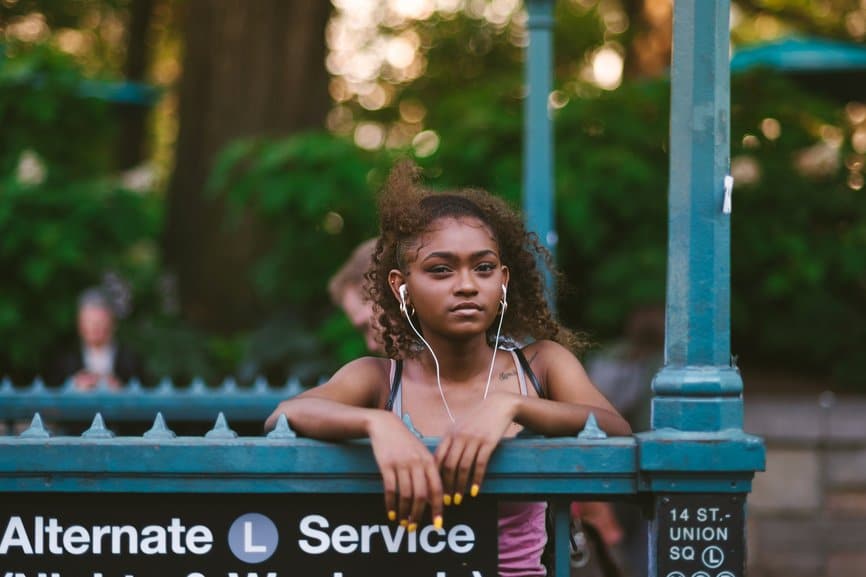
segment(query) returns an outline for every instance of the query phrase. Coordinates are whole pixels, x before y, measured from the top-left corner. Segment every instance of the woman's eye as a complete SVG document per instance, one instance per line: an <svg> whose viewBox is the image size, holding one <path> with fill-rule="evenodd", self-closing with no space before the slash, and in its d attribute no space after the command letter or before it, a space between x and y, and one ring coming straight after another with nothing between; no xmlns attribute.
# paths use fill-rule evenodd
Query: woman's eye
<svg viewBox="0 0 866 577"><path fill-rule="evenodd" d="M495 270L495 265L491 263L482 263L477 266L477 270L481 272L491 272Z"/></svg>
<svg viewBox="0 0 866 577"><path fill-rule="evenodd" d="M430 272L434 274L443 274L449 272L449 268L443 265L438 265L430 268L429 271Z"/></svg>

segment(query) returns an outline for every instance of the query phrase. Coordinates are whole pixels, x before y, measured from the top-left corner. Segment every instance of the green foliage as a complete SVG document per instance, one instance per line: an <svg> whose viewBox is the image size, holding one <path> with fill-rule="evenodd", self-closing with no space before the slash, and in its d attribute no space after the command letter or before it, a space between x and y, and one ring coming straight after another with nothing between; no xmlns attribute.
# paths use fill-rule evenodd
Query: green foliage
<svg viewBox="0 0 866 577"><path fill-rule="evenodd" d="M861 297L866 281L866 215L857 193L845 184L851 170L840 164L821 174L804 175L795 167L804 151L823 146L821 134L838 134L839 142L850 143L850 131L838 107L809 95L788 81L765 74L734 78L732 116L732 157L751 157L761 169L757 182L738 181L734 194L733 238L733 349L745 364L834 376L838 383L851 383L865 368L855 348L866 338L866 303ZM669 84L663 80L626 84L618 90L586 98L573 98L555 115L558 261L570 284L557 303L565 323L589 331L596 341L616 337L627 314L638 305L663 302L666 266ZM375 222L366 170L373 169L379 180L390 157L384 153L362 153L346 142L319 136L305 136L272 145L276 150L262 150L259 144L241 144L223 165L218 177L233 183L228 196L285 224L277 250L265 260L275 280L259 284L266 294L292 295L287 301L320 307L325 280L356 243L371 235L370 223ZM521 187L521 101L499 85L479 81L470 90L443 96L429 112L428 125L438 133L441 145L431 156L419 159L431 184L440 188L469 185L482 186L517 203ZM333 354L352 332L333 317L317 316L319 333ZM327 211L339 211L345 218L344 233L332 239L320 227ZM321 254L324 266L301 265L288 247L299 242L301 254ZM300 200L313 185L324 195L317 202ZM350 166L353 186L334 184ZM845 146L842 156L854 168L858 158ZM769 138L761 130L772 134L773 121L782 128L779 138ZM303 278L286 272L304 269ZM309 238L298 238L301 231L309 231ZM347 211L342 201L359 210ZM354 349L334 356L346 358ZM278 199L266 202L269 193Z"/></svg>
<svg viewBox="0 0 866 577"><path fill-rule="evenodd" d="M113 178L108 178L114 122L105 103L81 96L80 89L86 78L80 66L69 56L43 44L10 44L3 46L6 58L0 62L0 177L0 267L4 271L0 294L0 370L22 380L49 372L59 348L74 343L76 299L82 290L100 283L108 272L130 284L133 295L143 297L158 275L158 251L156 243L161 217L161 205L154 197L122 189Z"/></svg>
<svg viewBox="0 0 866 577"><path fill-rule="evenodd" d="M757 163L761 176L755 183L736 182L732 230L732 317L733 349L744 364L833 377L839 385L853 385L866 366L856 349L866 336L866 301L862 297L866 281L866 207L846 180L860 178L864 159L850 150L851 127L846 124L841 107L815 97L782 78L763 72L733 79L732 153L735 163L746 157ZM666 269L669 84L661 80L626 84L618 90L588 98L573 98L556 116L557 260L570 285L559 297L559 311L566 324L586 330L598 341L616 337L628 312L639 305L663 301ZM442 145L435 155L422 161L440 186L467 184L482 186L514 201L520 194L520 101L495 100L493 88L483 85L458 97L442 99L439 112L431 111L431 127L439 133ZM843 147L829 156L842 161L816 174L803 174L798 167L805 152L826 150L826 138ZM781 136L771 140L762 131L768 120L779 123ZM438 120L460 110L460 99L467 108L459 123Z"/></svg>
<svg viewBox="0 0 866 577"><path fill-rule="evenodd" d="M855 182L862 182L863 157L851 150L852 130L840 107L804 96L786 82L764 72L739 79L733 93L732 160L755 160L760 168L760 181L736 187L732 228L734 342L742 356L756 357L765 364L831 375L841 385L861 387L866 360L859 350L866 337L866 206ZM781 130L777 139L773 133L774 121Z"/></svg>
<svg viewBox="0 0 866 577"><path fill-rule="evenodd" d="M394 158L389 152L365 152L339 137L311 133L283 139L237 141L223 152L212 175L210 190L228 200L231 224L253 217L266 229L269 249L257 262L250 282L272 316L252 334L205 335L164 311L155 246L162 207L154 199L118 189L104 178L109 166L113 124L103 103L78 96L83 73L70 57L44 46L9 45L0 67L0 261L5 274L0 289L0 367L23 373L40 371L58 338L72 336L75 294L112 269L130 280L138 302L136 316L123 324L126 336L147 358L152 374L213 379L238 371L244 380L262 371L277 379L290 372L312 378L363 352L363 342L326 297L327 280L359 242L375 234L374 192ZM834 376L839 383L861 384L866 358L858 350L866 338L866 205L859 199L864 157L851 151L851 129L838 106L815 99L796 86L765 73L734 79L732 102L732 158L759 167L757 181L737 180L732 221L733 347L743 363ZM565 322L603 340L618 334L622 320L634 306L663 299L666 250L669 88L667 81L628 82L615 92L601 92L578 81L588 52L606 41L628 41L628 35L607 32L601 22L614 10L599 3L561 2L556 3L556 102L568 102L555 113L558 261L570 284L557 305ZM370 111L353 102L341 104L357 120L436 131L439 147L419 160L434 187L478 185L519 203L522 185L523 30L514 22L497 25L461 13L409 24L419 36L427 72L416 81L389 85L390 105ZM733 38L758 38L750 23L771 17L796 28L844 36L847 7L826 8L799 1L735 2L745 14ZM19 0L5 8L8 19L42 10L50 27L72 26L90 12L124 12L129 2ZM799 170L804 151L816 151L827 142L840 142L842 164L808 174ZM12 178L25 151L33 151L47 166L44 182L26 186ZM407 102L417 106L422 119L407 118L400 107ZM769 117L782 127L779 138L762 128Z"/></svg>
<svg viewBox="0 0 866 577"><path fill-rule="evenodd" d="M663 301L666 252L667 137L669 92L665 83L644 83L624 86L620 90L588 99L571 101L557 116L557 202L559 235L558 259L562 269L573 284L576 294L565 293L560 300L563 317L579 327L590 328L595 337L608 338L620 332L622 321L635 306Z"/></svg>
<svg viewBox="0 0 866 577"><path fill-rule="evenodd" d="M636 305L659 302L664 298L667 155L666 150L669 91L665 83L648 83L625 86L618 91L583 100L574 99L556 115L556 212L559 235L557 257L567 281L558 311L571 326L589 328L597 339L616 335L626 314ZM522 129L521 99L500 95L497 87L484 84L469 92L443 99L430 117L442 141L437 153L420 161L437 186L481 186L519 205L522 187L521 160ZM460 115L459 123L443 121Z"/></svg>
<svg viewBox="0 0 866 577"><path fill-rule="evenodd" d="M231 208L230 218L239 219L248 213L254 213L266 224L272 240L270 251L257 264L253 281L259 296L272 306L287 303L302 305L325 302L327 280L359 241L374 235L376 230L376 212L372 192L387 174L388 162L375 155L365 153L343 139L323 134L306 134L273 141L241 141L231 144L218 158L210 184L213 193L224 192ZM306 282L297 282L302 276Z"/></svg>
<svg viewBox="0 0 866 577"><path fill-rule="evenodd" d="M364 152L342 138L312 132L277 140L243 140L229 145L218 158L209 186L214 195L223 194L230 208L230 220L238 221L251 214L265 227L270 249L256 262L251 282L260 298L273 312L286 311L253 333L243 361L245 375L278 363L304 375L322 374L326 369L333 369L335 359L345 360L347 353L342 341L347 334L345 325L334 322L326 288L328 281L359 242L376 234L376 211L373 193L384 180L391 162L387 155ZM309 336L315 333L320 337L315 344Z"/></svg>
<svg viewBox="0 0 866 577"><path fill-rule="evenodd" d="M121 189L106 181L82 181L65 184L23 185L8 177L0 183L0 263L4 279L0 293L0 342L5 343L0 353L0 366L14 374L31 375L45 371L51 362L51 354L60 341L71 337L75 329L75 303L77 296L83 289L98 283L106 272L111 271L127 279L135 286L146 284L155 274L156 248L153 243L159 227L160 211L153 199Z"/></svg>
<svg viewBox="0 0 866 577"><path fill-rule="evenodd" d="M866 337L866 301L862 297L866 281L866 208L846 180L859 175L863 162L850 148L852 130L845 120L842 107L810 95L789 81L765 71L732 79L732 155L735 165L746 157L758 165L759 177L753 184L740 179L735 187L732 226L732 347L744 364L832 376L838 385L853 386L866 367L857 347ZM635 305L663 300L666 251L669 86L663 81L627 85L597 98L572 101L557 117L557 172L559 263L577 290L559 303L564 319L604 339L616 334L622 319ZM810 154L819 156L829 151L830 164L818 171L799 168ZM773 139L773 130L777 122L781 135Z"/></svg>
<svg viewBox="0 0 866 577"><path fill-rule="evenodd" d="M47 178L55 181L92 177L103 173L110 168L114 128L106 103L90 98L81 98L80 89L85 77L80 67L71 57L43 44L30 46L11 44L4 46L7 58L0 61L0 136L0 174L11 174L17 166L22 153L27 150L33 151L44 160L48 170Z"/></svg>

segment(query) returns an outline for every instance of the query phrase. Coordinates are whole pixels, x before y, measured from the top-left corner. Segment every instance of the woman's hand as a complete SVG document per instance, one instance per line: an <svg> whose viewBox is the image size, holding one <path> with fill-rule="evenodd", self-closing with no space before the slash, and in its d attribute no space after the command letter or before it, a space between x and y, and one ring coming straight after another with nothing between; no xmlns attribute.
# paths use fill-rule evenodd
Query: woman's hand
<svg viewBox="0 0 866 577"><path fill-rule="evenodd" d="M435 453L435 458L441 474L446 504L460 504L468 486L470 496L477 496L491 455L513 421L516 407L515 394L494 391L472 411L466 414L443 436Z"/></svg>
<svg viewBox="0 0 866 577"><path fill-rule="evenodd" d="M442 528L442 484L436 462L428 448L391 412L380 411L376 418L372 418L368 426L368 431L376 462L382 475L385 492L385 502L388 518L393 521L398 519L410 532L415 530L424 512L425 507L429 502L434 526Z"/></svg>

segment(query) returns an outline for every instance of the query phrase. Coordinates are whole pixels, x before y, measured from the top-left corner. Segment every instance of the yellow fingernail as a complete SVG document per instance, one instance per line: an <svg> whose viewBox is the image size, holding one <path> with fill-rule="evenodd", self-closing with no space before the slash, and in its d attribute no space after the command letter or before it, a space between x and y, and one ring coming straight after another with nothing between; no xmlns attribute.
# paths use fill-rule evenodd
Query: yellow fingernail
<svg viewBox="0 0 866 577"><path fill-rule="evenodd" d="M389 521L395 521L396 519L396 512L393 510L389 510L387 513L387 514Z"/></svg>
<svg viewBox="0 0 866 577"><path fill-rule="evenodd" d="M480 488L478 484L474 484L471 486L470 493L471 497L475 497L479 494Z"/></svg>
<svg viewBox="0 0 866 577"><path fill-rule="evenodd" d="M434 517L433 521L433 525L436 530L441 529L443 526L443 519L441 515L438 515Z"/></svg>
<svg viewBox="0 0 866 577"><path fill-rule="evenodd" d="M405 527L407 527L408 523L408 521L409 520L404 519L400 520L400 526Z"/></svg>
<svg viewBox="0 0 866 577"><path fill-rule="evenodd" d="M459 506L462 502L463 497L461 493L455 493L453 499L454 504Z"/></svg>
<svg viewBox="0 0 866 577"><path fill-rule="evenodd" d="M444 494L443 497L443 502L445 506L450 506L452 502L452 496L448 494Z"/></svg>
<svg viewBox="0 0 866 577"><path fill-rule="evenodd" d="M408 524L407 531L411 533L417 530L417 524L413 522L413 523Z"/></svg>

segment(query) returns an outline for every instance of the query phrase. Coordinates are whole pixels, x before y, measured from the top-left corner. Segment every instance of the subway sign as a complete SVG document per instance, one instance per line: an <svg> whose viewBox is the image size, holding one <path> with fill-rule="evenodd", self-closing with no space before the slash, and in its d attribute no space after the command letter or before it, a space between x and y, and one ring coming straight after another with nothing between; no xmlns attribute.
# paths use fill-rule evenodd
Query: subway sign
<svg viewBox="0 0 866 577"><path fill-rule="evenodd" d="M438 530L426 522L413 532L386 520L382 497L377 495L110 494L6 493L0 504L0 577L354 577L402 575L417 577L495 577L497 566L497 526L496 503L493 499L470 499L458 507L445 508L445 526Z"/></svg>
<svg viewBox="0 0 866 577"><path fill-rule="evenodd" d="M745 496L737 494L666 494L656 500L656 529L657 577L742 577L745 573Z"/></svg>

